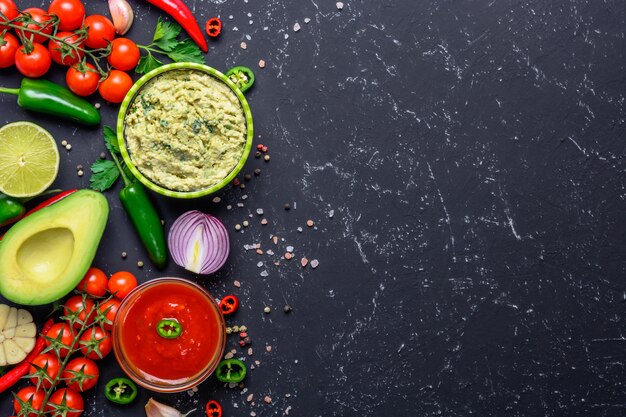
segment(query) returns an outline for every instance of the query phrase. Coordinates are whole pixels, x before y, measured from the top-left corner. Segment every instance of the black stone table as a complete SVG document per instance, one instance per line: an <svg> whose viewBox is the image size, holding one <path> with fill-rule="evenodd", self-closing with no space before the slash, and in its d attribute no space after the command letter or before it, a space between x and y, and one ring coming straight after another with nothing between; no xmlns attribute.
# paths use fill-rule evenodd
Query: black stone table
<svg viewBox="0 0 626 417"><path fill-rule="evenodd" d="M203 405L211 398L221 401L225 416L407 416L622 416L626 412L624 315L625 287L626 194L625 185L626 6L622 0L439 0L345 0L341 11L332 0L189 0L200 23L217 14L225 23L220 40L211 41L206 63L220 70L243 64L255 69L258 83L248 94L255 122L255 144L267 144L272 161L251 158L241 173L263 170L242 189L230 186L218 195L221 200L180 201L154 196L168 228L177 216L192 208L220 216L231 232L231 256L226 266L214 276L198 277L171 263L164 272L152 268L119 202L116 188L106 193L112 212L94 264L110 273L127 268L143 281L160 276L181 276L197 281L218 297L234 292L243 305L230 324L245 324L252 339L252 357L231 336L227 344L250 364L259 361L246 380L246 391L224 387L212 377L191 393L160 395L142 390L133 407L117 407L102 398L103 383L86 395L86 417L138 416L150 396L183 410L199 408L192 416L204 416ZM0 123L32 119L74 146L70 152L63 150L57 188L88 187L88 176L76 177L76 165L89 166L104 148L100 129L87 129L21 111L10 96L0 98ZM132 1L137 17L129 37L146 45L161 12L141 0ZM102 362L102 382L121 374L113 356ZM102 102L103 125L115 123L117 108L94 96L93 102ZM0 72L1 85L16 86L20 78L13 69ZM0 415L11 414L10 394L0 396ZM88 2L88 11L107 13L106 2ZM316 269L300 267L301 257L320 261ZM63 71L57 68L45 77L63 83ZM244 249L257 242L274 256ZM233 227L245 219L251 224L238 233ZM292 245L294 260L279 260ZM21 8L44 4L19 0ZM291 314L282 313L285 303L294 307ZM245 400L254 393L254 406Z"/></svg>

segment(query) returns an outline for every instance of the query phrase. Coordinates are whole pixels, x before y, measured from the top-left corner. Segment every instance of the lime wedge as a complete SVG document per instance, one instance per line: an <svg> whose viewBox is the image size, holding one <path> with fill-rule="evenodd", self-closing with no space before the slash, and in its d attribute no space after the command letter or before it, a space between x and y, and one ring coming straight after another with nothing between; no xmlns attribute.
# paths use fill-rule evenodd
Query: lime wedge
<svg viewBox="0 0 626 417"><path fill-rule="evenodd" d="M33 123L22 121L8 124L0 128L0 192L10 196L19 198L36 196L46 190L57 177L59 165L59 153L56 143L50 133L41 127Z"/></svg>

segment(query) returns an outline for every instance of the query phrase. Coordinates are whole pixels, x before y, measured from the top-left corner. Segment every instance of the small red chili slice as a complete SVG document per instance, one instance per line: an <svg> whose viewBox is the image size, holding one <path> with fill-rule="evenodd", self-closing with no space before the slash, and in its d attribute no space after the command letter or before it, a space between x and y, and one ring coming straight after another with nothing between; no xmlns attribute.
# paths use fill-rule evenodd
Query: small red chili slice
<svg viewBox="0 0 626 417"><path fill-rule="evenodd" d="M209 36L215 38L221 33L222 25L222 23L220 19L216 17L215 17L208 19L206 26L206 31L208 35Z"/></svg>
<svg viewBox="0 0 626 417"><path fill-rule="evenodd" d="M206 407L206 413L208 417L222 417L222 408L220 404L216 401L215 400L211 400L207 402Z"/></svg>
<svg viewBox="0 0 626 417"><path fill-rule="evenodd" d="M239 301L237 297L233 295L226 295L220 302L219 306L221 310L224 315L228 315L234 313L238 309L239 305Z"/></svg>

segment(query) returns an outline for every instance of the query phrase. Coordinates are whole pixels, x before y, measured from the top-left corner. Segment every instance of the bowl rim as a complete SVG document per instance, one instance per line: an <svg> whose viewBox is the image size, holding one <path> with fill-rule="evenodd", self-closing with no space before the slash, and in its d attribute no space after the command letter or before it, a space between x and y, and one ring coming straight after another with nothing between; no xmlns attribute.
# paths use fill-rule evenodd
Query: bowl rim
<svg viewBox="0 0 626 417"><path fill-rule="evenodd" d="M243 94L230 79L221 72L207 65L187 62L165 64L149 72L136 81L123 100L118 114L116 130L119 149L123 159L133 176L149 189L163 195L174 198L189 199L203 197L214 193L221 189L233 180L243 167L251 151L254 135L252 115L249 105ZM205 189L185 192L170 190L153 182L139 171L134 164L127 149L124 134L124 121L128 108L139 90L152 79L166 72L181 69L198 70L207 73L225 83L236 95L243 109L246 122L247 132L246 143L239 162L223 180Z"/></svg>
<svg viewBox="0 0 626 417"><path fill-rule="evenodd" d="M172 393L184 391L192 388L198 385L207 379L215 370L221 361L225 351L226 343L226 326L224 317L214 297L204 288L198 284L187 279L176 277L160 277L148 281L138 286L122 299L113 322L111 334L113 338L113 347L114 355L119 365L126 375L139 385L150 390L163 393ZM145 291L155 286L169 283L175 283L185 285L197 290L209 299L215 309L222 332L217 354L214 361L209 363L207 367L192 378L180 384L161 384L149 381L142 377L140 373L136 372L133 368L124 353L121 340L121 323L123 313L127 312L135 298L139 296Z"/></svg>

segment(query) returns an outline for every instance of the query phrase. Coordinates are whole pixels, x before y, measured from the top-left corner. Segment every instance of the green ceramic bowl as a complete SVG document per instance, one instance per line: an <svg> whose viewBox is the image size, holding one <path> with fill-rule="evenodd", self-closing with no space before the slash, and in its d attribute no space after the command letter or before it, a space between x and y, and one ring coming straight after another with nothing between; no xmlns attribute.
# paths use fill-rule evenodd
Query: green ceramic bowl
<svg viewBox="0 0 626 417"><path fill-rule="evenodd" d="M206 65L191 63L171 63L158 68L146 74L137 81L127 94L121 105L117 122L117 134L120 150L124 161L134 176L148 188L158 193L169 197L187 199L202 197L216 192L233 180L240 171L245 163L251 150L253 139L253 122L250 108L245 98L238 88L222 73ZM246 144L238 164L234 168L227 177L218 183L204 189L186 192L170 190L155 183L145 176L137 169L132 160L127 148L124 133L126 111L137 94L147 82L165 72L180 69L198 70L208 74L228 85L238 98L244 111L247 127L247 135Z"/></svg>

